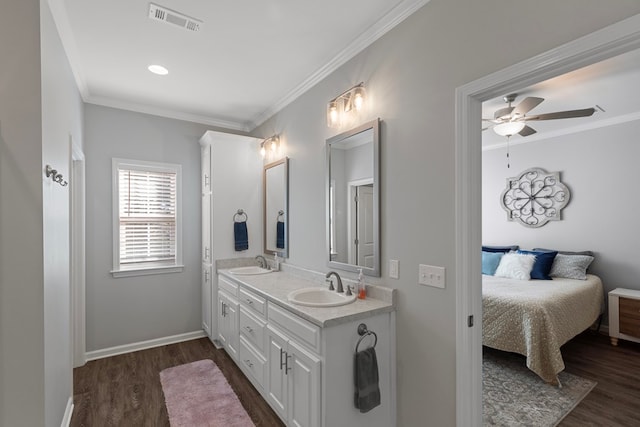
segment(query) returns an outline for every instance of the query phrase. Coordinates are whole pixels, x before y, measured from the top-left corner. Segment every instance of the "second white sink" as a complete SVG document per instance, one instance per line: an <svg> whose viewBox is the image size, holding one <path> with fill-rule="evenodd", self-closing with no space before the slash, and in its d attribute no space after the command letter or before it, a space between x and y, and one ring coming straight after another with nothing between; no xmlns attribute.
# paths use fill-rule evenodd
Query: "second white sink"
<svg viewBox="0 0 640 427"><path fill-rule="evenodd" d="M272 270L267 269L256 266L248 266L244 267L240 267L229 269L229 273L236 275L257 275L271 273Z"/></svg>
<svg viewBox="0 0 640 427"><path fill-rule="evenodd" d="M355 295L348 296L344 293L340 293L317 287L305 288L290 292L287 297L290 303L306 306L317 307L328 307L339 306L349 304L355 301L356 297Z"/></svg>

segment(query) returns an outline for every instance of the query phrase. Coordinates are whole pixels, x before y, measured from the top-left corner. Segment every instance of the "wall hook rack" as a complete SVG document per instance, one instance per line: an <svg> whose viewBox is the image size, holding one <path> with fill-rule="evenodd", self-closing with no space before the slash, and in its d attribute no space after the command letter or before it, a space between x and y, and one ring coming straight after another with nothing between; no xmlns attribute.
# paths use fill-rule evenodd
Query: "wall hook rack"
<svg viewBox="0 0 640 427"><path fill-rule="evenodd" d="M47 178L51 178L53 182L55 182L59 184L64 187L68 185L67 181L63 179L63 175L59 173L49 165L46 165L45 171L46 175Z"/></svg>

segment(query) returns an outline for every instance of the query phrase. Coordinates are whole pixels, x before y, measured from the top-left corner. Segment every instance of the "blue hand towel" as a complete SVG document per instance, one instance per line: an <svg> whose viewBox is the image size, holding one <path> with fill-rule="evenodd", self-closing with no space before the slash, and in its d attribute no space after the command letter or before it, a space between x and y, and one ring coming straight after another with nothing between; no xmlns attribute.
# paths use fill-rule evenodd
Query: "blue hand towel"
<svg viewBox="0 0 640 427"><path fill-rule="evenodd" d="M354 403L355 407L359 409L361 413L366 413L380 404L380 391L378 382L379 380L376 350L372 347L358 352L354 354L354 374L355 386Z"/></svg>
<svg viewBox="0 0 640 427"><path fill-rule="evenodd" d="M277 248L284 249L285 247L285 233L284 222L280 221L277 221L276 245Z"/></svg>
<svg viewBox="0 0 640 427"><path fill-rule="evenodd" d="M234 222L234 231L235 247L235 251L240 251L247 250L249 247L248 238L248 234L246 221L241 222Z"/></svg>

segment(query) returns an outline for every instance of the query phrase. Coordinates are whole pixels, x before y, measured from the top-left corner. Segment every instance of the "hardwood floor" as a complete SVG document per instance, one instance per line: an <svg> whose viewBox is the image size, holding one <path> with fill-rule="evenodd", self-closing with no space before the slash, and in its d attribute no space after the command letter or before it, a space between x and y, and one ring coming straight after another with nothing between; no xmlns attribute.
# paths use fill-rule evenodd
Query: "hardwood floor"
<svg viewBox="0 0 640 427"><path fill-rule="evenodd" d="M85 366L74 369L74 412L70 425L74 427L127 426L141 426L158 427L169 426L168 417L158 372L169 367L204 359L212 359L223 373L249 415L257 427L280 427L284 425L223 349L218 351L206 337L177 344L116 356L89 362Z"/></svg>
<svg viewBox="0 0 640 427"><path fill-rule="evenodd" d="M223 350L217 350L207 338L195 340L89 362L83 367L74 369L74 413L70 425L91 427L108 426L148 426L152 427L169 426L167 413L158 373L165 368L207 358L213 360L219 367L257 427L284 426L280 420ZM562 350L567 372L597 381L597 385L585 398L561 423L560 427L579 427L592 426L623 427L640 425L640 345L620 340L618 347L612 347L607 336L588 330L563 346Z"/></svg>
<svg viewBox="0 0 640 427"><path fill-rule="evenodd" d="M587 331L573 339L561 348L567 372L596 381L597 385L583 400L558 426L565 427L604 426L610 427L621 426L640 426L640 344L620 340L618 347L611 346L608 336L591 331Z"/></svg>

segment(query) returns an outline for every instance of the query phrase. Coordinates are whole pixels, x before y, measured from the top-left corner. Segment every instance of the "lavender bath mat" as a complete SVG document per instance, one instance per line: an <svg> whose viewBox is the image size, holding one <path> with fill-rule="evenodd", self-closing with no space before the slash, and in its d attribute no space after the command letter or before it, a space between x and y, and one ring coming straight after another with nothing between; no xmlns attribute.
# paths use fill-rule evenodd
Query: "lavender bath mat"
<svg viewBox="0 0 640 427"><path fill-rule="evenodd" d="M201 360L194 362L166 369L160 372L160 377L171 427L256 427L217 366L210 360Z"/></svg>

